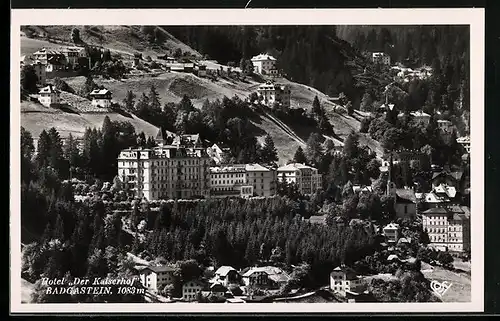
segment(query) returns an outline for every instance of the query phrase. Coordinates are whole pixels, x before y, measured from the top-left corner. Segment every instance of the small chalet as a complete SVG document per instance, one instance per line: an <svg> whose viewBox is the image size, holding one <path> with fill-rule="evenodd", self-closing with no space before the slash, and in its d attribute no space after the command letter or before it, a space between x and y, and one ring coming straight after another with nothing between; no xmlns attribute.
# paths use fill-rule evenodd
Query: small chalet
<svg viewBox="0 0 500 321"><path fill-rule="evenodd" d="M271 266L266 266L264 267L253 267L248 270L242 276L245 286L255 286L263 288L274 289L280 288L284 284L291 278L284 271L279 268Z"/></svg>
<svg viewBox="0 0 500 321"><path fill-rule="evenodd" d="M227 147L220 146L217 144L213 144L212 146L207 148L207 153L212 159L215 163L216 165L220 165L228 154L230 153L230 149Z"/></svg>
<svg viewBox="0 0 500 321"><path fill-rule="evenodd" d="M93 90L90 94L91 99L92 97L92 106L98 107L107 108L111 107L111 103L112 95L110 91L106 89L95 89L97 90Z"/></svg>
<svg viewBox="0 0 500 321"><path fill-rule="evenodd" d="M233 267L229 266L222 266L215 272L215 276L212 280L213 284L219 283L224 285L227 286L230 284L238 284L240 280L240 274Z"/></svg>
<svg viewBox="0 0 500 321"><path fill-rule="evenodd" d="M383 233L385 238L388 243L394 243L398 241L399 231L399 225L394 223L391 223L389 224L383 228Z"/></svg>
<svg viewBox="0 0 500 321"><path fill-rule="evenodd" d="M56 105L61 103L60 95L60 91L56 89L53 85L48 85L48 86L41 88L39 92L38 101L43 105L49 107L53 105Z"/></svg>

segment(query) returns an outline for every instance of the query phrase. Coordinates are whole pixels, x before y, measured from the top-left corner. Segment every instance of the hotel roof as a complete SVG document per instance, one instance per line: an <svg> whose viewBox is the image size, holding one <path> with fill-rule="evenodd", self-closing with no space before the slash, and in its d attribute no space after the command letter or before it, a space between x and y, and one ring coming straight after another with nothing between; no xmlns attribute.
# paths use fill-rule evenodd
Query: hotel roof
<svg viewBox="0 0 500 321"><path fill-rule="evenodd" d="M316 168L300 163L291 163L284 166L279 167L278 170L279 171L294 171L302 169L314 169Z"/></svg>
<svg viewBox="0 0 500 321"><path fill-rule="evenodd" d="M268 54L260 54L251 58L251 61L259 61L266 60L275 61L276 59L272 56Z"/></svg>
<svg viewBox="0 0 500 321"><path fill-rule="evenodd" d="M93 90L90 94L91 95L102 95L111 94L111 92L107 89L97 89Z"/></svg>
<svg viewBox="0 0 500 321"><path fill-rule="evenodd" d="M245 167L246 171L269 171L271 170L259 164L246 164Z"/></svg>

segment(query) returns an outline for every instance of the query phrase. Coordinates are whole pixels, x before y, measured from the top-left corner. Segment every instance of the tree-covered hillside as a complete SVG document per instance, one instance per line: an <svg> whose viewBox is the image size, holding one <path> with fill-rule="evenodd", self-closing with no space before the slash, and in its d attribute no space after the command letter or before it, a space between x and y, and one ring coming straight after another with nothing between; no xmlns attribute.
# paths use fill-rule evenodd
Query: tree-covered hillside
<svg viewBox="0 0 500 321"><path fill-rule="evenodd" d="M278 58L278 68L291 80L312 86L330 95L336 95L344 91L352 100L357 96L351 74L345 63L355 58L347 56L353 52L348 43L337 39L335 26L213 26L184 26L180 27L163 27L169 32L188 45L200 52L222 63L229 63L240 64L242 59L247 60L260 53L266 52Z"/></svg>

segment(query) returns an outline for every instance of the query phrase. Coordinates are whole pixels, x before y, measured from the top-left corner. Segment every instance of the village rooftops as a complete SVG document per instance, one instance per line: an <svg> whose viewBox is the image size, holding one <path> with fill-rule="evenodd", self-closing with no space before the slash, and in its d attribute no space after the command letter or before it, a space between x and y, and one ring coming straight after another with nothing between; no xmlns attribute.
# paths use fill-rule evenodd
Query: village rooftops
<svg viewBox="0 0 500 321"><path fill-rule="evenodd" d="M312 167L301 163L291 163L284 166L279 167L278 170L279 171L294 171L302 169L310 169L314 170L316 169Z"/></svg>
<svg viewBox="0 0 500 321"><path fill-rule="evenodd" d="M434 179L439 176L443 175L450 176L456 180L458 181L462 179L463 173L462 171L457 171L451 172L443 170L444 171L433 173L432 179Z"/></svg>
<svg viewBox="0 0 500 321"><path fill-rule="evenodd" d="M237 164L239 165L234 165L219 167L210 167L210 172L213 173L237 173L246 172L246 165L242 164Z"/></svg>
<svg viewBox="0 0 500 321"><path fill-rule="evenodd" d="M446 194L449 198L453 198L455 197L457 192L455 188L456 187L451 186L443 185L445 184L440 184L440 185L435 187L434 189L434 193L439 194Z"/></svg>
<svg viewBox="0 0 500 321"><path fill-rule="evenodd" d="M238 272L233 267L229 266L220 266L215 273L216 275L225 276L230 272L233 271Z"/></svg>
<svg viewBox="0 0 500 321"><path fill-rule="evenodd" d="M395 230L399 229L399 225L395 223L390 223L383 228L385 230Z"/></svg>
<svg viewBox="0 0 500 321"><path fill-rule="evenodd" d="M51 49L43 48L32 54L35 55L62 55L64 54L60 51Z"/></svg>
<svg viewBox="0 0 500 321"><path fill-rule="evenodd" d="M276 59L270 55L268 54L260 54L251 58L251 61L263 61L265 60L276 61Z"/></svg>
<svg viewBox="0 0 500 321"><path fill-rule="evenodd" d="M49 94L56 93L56 94L60 92L58 89L56 89L53 85L49 85L40 89L39 94Z"/></svg>
<svg viewBox="0 0 500 321"><path fill-rule="evenodd" d="M279 268L271 266L267 266L263 267L253 267L251 268L243 274L243 277L249 277L255 273L259 273L263 272L267 274L270 279L276 282L281 282L286 281L290 278L289 277L284 271Z"/></svg>
<svg viewBox="0 0 500 321"><path fill-rule="evenodd" d="M396 189L397 202L400 203L405 203L403 202L410 203L416 203L416 197L414 191L410 189Z"/></svg>
<svg viewBox="0 0 500 321"><path fill-rule="evenodd" d="M94 89L90 94L90 96L106 96L111 95L111 92L107 89Z"/></svg>
<svg viewBox="0 0 500 321"><path fill-rule="evenodd" d="M468 136L465 136L457 138L457 142L460 143L470 143L470 137Z"/></svg>
<svg viewBox="0 0 500 321"><path fill-rule="evenodd" d="M341 272L345 274L346 280L358 280L359 278L356 273L352 268L345 266L339 266L332 270L334 271L331 272Z"/></svg>

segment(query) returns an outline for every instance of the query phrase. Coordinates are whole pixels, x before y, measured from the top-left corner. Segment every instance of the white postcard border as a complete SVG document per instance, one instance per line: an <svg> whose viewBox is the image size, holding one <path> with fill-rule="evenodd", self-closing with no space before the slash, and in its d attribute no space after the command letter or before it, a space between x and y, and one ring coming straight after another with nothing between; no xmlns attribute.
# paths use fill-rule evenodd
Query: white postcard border
<svg viewBox="0 0 500 321"><path fill-rule="evenodd" d="M397 312L401 313L452 312L484 312L484 176L484 54L485 44L484 9L437 9L15 9L11 11L11 88L10 183L11 187L10 194L10 307L11 313L214 313L294 313ZM471 302L459 303L325 303L221 304L158 304L154 303L116 304L21 304L20 193L20 91L19 87L20 69L20 25L151 25L340 25L470 25L470 44L471 152L471 258Z"/></svg>

